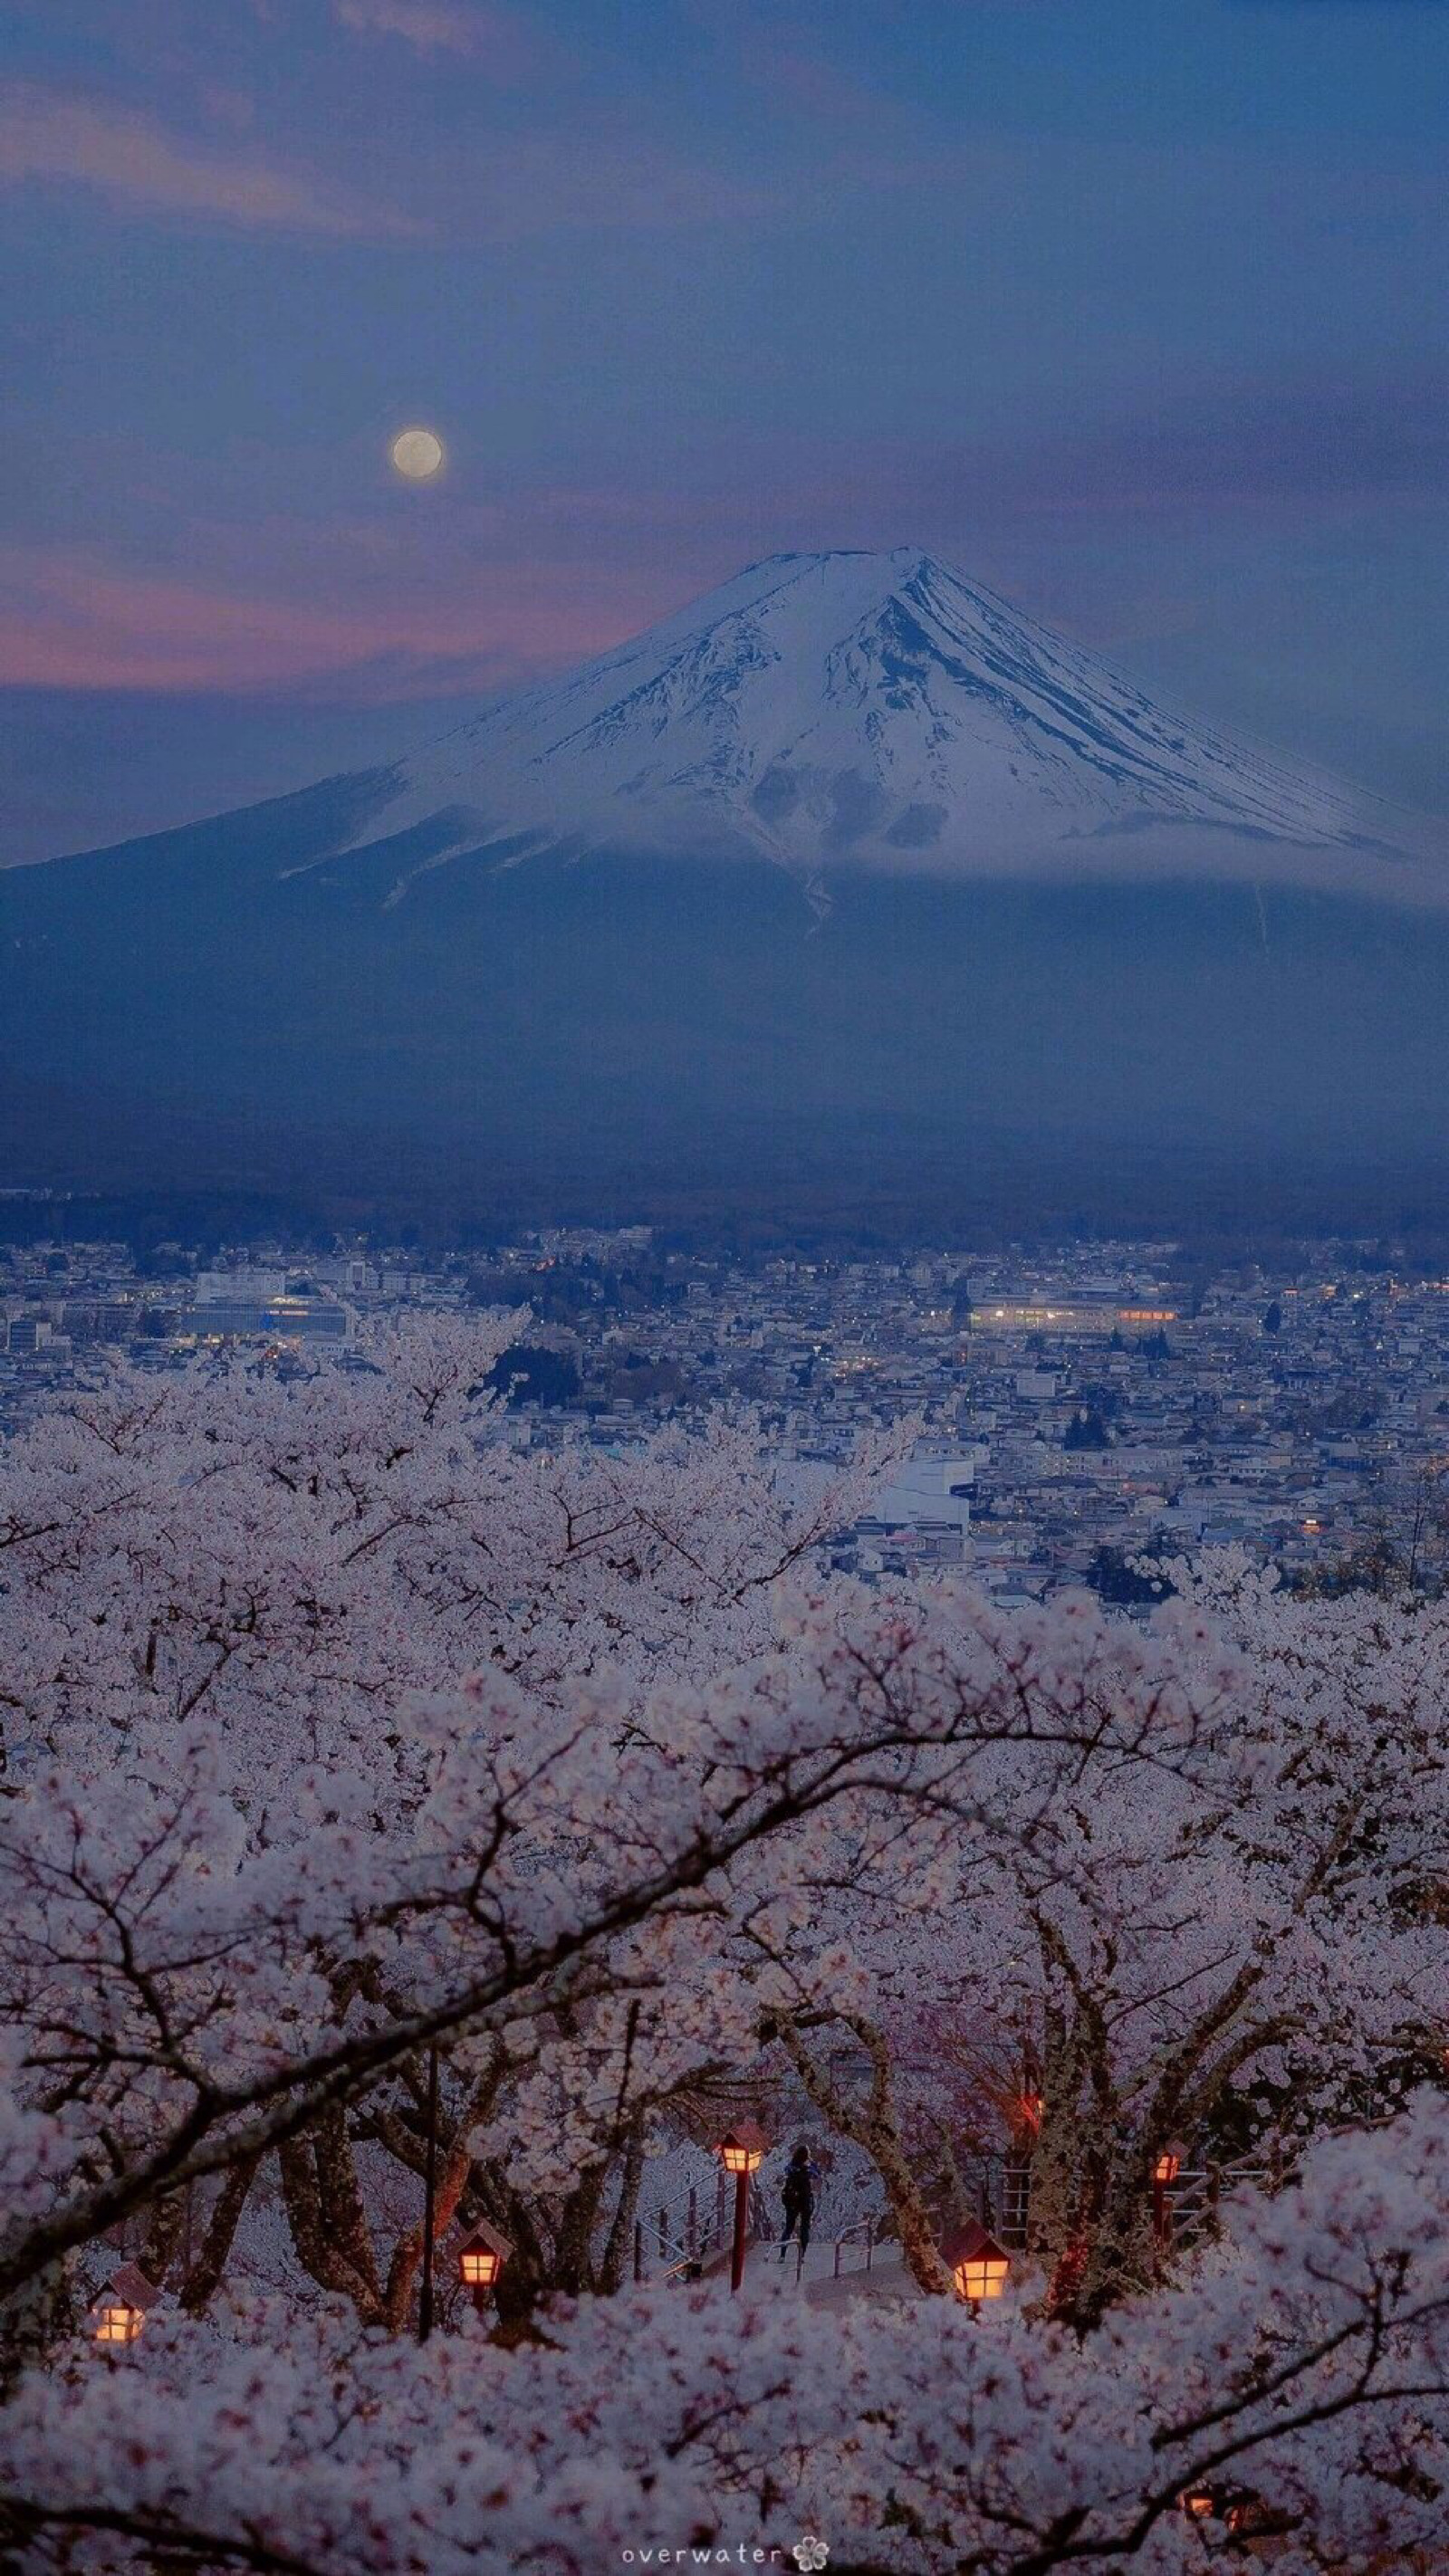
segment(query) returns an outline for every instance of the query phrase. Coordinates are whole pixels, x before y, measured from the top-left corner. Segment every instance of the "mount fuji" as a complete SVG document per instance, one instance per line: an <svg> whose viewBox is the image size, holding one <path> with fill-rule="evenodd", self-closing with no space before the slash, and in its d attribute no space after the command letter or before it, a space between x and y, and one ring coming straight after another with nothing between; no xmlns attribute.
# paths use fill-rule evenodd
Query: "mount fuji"
<svg viewBox="0 0 1449 2576"><path fill-rule="evenodd" d="M1449 832L1162 710L1100 663L918 550L776 556L584 668L484 707L423 752L146 841L0 874L8 1160L19 1179L94 1179L98 1161L148 1179L280 1178L402 1190L429 1172L452 1188L596 1204L772 1178L778 1191L948 1198L991 1162L1031 1204L1035 1166L1086 1177L1146 1156L1157 1172L1290 1164L1343 1174L1438 1167L1449 1049Z"/></svg>
<svg viewBox="0 0 1449 2576"><path fill-rule="evenodd" d="M840 865L987 874L1004 869L1135 874L1150 860L1189 870L1240 869L1410 889L1422 844L1413 822L1341 787L1166 715L1105 667L918 550L772 557L619 650L473 718L402 769L385 808L391 830L449 815L462 848L483 828L578 846L760 855L809 874Z"/></svg>

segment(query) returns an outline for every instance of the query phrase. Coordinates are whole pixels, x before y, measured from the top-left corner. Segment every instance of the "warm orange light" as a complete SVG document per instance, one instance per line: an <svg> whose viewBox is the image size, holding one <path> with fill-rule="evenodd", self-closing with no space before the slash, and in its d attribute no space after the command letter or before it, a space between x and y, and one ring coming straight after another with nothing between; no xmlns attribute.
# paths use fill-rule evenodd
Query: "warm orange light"
<svg viewBox="0 0 1449 2576"><path fill-rule="evenodd" d="M458 2249L459 2276L464 2286L476 2292L491 2289L496 2282L508 2252L507 2241L483 2222Z"/></svg>
<svg viewBox="0 0 1449 2576"><path fill-rule="evenodd" d="M1159 2185L1169 2185L1177 2181L1181 2168L1180 2154L1171 2148L1159 2154L1154 2166L1154 2181Z"/></svg>
<svg viewBox="0 0 1449 2576"><path fill-rule="evenodd" d="M103 2305L99 2311L95 2337L98 2343L128 2345L137 2339L144 2323L144 2312L139 2308L123 2303Z"/></svg>
<svg viewBox="0 0 1449 2576"><path fill-rule="evenodd" d="M740 2121L720 2142L718 2152L725 2171L737 2177L752 2174L758 2169L768 2148L768 2141L759 2126L748 2118Z"/></svg>
<svg viewBox="0 0 1449 2576"><path fill-rule="evenodd" d="M957 2294L973 2305L1002 2296L1011 2266L1005 2249L978 2223L970 2222L949 2236L942 2248L943 2261L950 2267Z"/></svg>
<svg viewBox="0 0 1449 2576"><path fill-rule="evenodd" d="M1181 2509L1186 2516L1193 2519L1207 2518L1213 2511L1213 2501L1211 2495L1201 2491L1189 2491L1180 2496Z"/></svg>
<svg viewBox="0 0 1449 2576"><path fill-rule="evenodd" d="M964 2261L956 2265L953 2276L960 2296L972 2302L1002 2296L1009 2271L1009 2260L1004 2256L986 2256L974 2261Z"/></svg>

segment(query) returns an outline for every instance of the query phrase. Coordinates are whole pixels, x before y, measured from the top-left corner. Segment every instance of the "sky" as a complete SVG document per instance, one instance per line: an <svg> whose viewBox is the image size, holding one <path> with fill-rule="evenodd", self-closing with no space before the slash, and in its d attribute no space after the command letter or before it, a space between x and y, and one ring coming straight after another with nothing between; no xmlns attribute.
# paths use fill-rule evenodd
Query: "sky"
<svg viewBox="0 0 1449 2576"><path fill-rule="evenodd" d="M1449 0L7 0L0 37L0 858L106 843L385 757L454 721L465 702L604 649L760 556L785 548L922 543L1097 650L1168 699L1426 810L1448 813L1449 274ZM437 480L409 487L389 466L390 439L410 422L435 428L448 453Z"/></svg>

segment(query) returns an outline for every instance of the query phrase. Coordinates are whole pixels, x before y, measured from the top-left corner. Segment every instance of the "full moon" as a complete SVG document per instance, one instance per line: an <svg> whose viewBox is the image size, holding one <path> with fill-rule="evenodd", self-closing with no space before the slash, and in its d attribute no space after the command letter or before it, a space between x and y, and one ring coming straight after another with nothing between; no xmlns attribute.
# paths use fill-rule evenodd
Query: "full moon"
<svg viewBox="0 0 1449 2576"><path fill-rule="evenodd" d="M430 479L439 471L444 459L444 450L441 441L431 430L419 426L402 430L393 441L390 452L394 467L406 479L420 481Z"/></svg>

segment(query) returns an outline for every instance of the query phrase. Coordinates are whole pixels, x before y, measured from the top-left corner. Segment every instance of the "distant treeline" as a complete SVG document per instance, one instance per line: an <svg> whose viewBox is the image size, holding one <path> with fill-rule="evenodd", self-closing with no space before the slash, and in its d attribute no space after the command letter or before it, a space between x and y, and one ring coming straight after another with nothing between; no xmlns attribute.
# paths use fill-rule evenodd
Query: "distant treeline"
<svg viewBox="0 0 1449 2576"><path fill-rule="evenodd" d="M0 1244L19 1248L41 1241L59 1243L107 1241L124 1243L140 1258L169 1243L200 1252L213 1252L221 1246L275 1237L297 1248L325 1249L332 1242L336 1227L320 1208L309 1208L303 1201L262 1192L188 1190L179 1192L51 1193L0 1193Z"/></svg>
<svg viewBox="0 0 1449 2576"><path fill-rule="evenodd" d="M654 1230L649 1272L671 1254L726 1256L749 1262L779 1254L834 1260L896 1256L913 1245L977 1255L1050 1253L1065 1243L1169 1239L1177 1246L1168 1268L1189 1310L1196 1290L1261 1260L1291 1273L1293 1246L1329 1247L1343 1272L1442 1274L1449 1270L1449 1195L1385 1187L1379 1206L1365 1206L1355 1175L1338 1205L1328 1182L1242 1191L1234 1209L1209 1171L1196 1198L1186 1172L1158 1193L1142 1171L1097 1172L1074 1200L1051 1189L1042 1173L942 1176L929 1184L912 1175L855 1185L806 1175L796 1180L649 1181L588 1191L540 1172L443 1185L424 1173L410 1186L392 1181L282 1190L227 1185L0 1192L0 1246L103 1240L124 1241L140 1259L171 1243L206 1255L225 1245L275 1239L296 1254L328 1248L340 1233L429 1254L472 1254L483 1271L491 1251L535 1227L574 1225L605 1229L648 1223ZM636 1279L637 1292L663 1283Z"/></svg>

